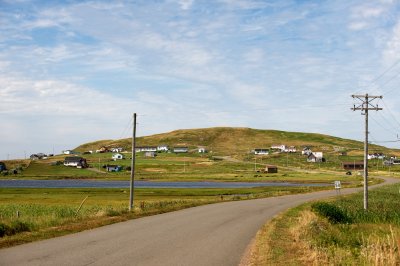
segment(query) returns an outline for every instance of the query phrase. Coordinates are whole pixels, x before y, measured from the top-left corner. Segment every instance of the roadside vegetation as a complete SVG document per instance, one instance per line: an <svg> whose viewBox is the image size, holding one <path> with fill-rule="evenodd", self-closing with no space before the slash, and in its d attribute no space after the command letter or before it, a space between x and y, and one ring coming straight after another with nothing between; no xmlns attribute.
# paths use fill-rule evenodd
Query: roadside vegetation
<svg viewBox="0 0 400 266"><path fill-rule="evenodd" d="M71 233L125 220L177 210L206 204L226 201L251 199L309 192L327 189L323 187L257 187L259 188L232 189L135 189L134 211L128 213L129 189L32 189L0 188L0 248Z"/></svg>
<svg viewBox="0 0 400 266"><path fill-rule="evenodd" d="M262 228L257 235L256 241L249 265L400 265L400 210L399 206L400 184L374 189L369 192L369 211L363 211L363 193L337 198L327 201L320 201L306 204L288 211L273 220Z"/></svg>

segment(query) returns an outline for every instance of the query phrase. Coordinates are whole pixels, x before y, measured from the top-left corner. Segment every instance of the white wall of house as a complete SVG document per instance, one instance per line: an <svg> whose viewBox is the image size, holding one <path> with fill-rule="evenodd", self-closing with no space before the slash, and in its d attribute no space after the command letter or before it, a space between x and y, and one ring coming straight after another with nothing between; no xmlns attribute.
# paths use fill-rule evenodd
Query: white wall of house
<svg viewBox="0 0 400 266"><path fill-rule="evenodd" d="M170 148L166 145L161 145L157 147L157 151L168 151L169 149Z"/></svg>
<svg viewBox="0 0 400 266"><path fill-rule="evenodd" d="M112 157L112 159L117 160L119 160L124 159L124 155L117 153L118 154L113 154Z"/></svg>

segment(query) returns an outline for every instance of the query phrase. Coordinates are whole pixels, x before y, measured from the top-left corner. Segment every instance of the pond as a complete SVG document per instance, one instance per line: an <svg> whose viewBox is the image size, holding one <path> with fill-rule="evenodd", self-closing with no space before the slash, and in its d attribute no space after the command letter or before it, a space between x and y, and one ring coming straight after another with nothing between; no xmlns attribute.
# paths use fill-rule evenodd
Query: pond
<svg viewBox="0 0 400 266"><path fill-rule="evenodd" d="M280 186L285 187L302 187L328 186L331 184L323 183L301 183L279 182L204 182L166 182L144 181L135 181L134 184L135 188L238 188L269 187L276 187ZM129 188L131 182L127 181L111 181L85 180L80 179L78 180L0 180L0 188Z"/></svg>

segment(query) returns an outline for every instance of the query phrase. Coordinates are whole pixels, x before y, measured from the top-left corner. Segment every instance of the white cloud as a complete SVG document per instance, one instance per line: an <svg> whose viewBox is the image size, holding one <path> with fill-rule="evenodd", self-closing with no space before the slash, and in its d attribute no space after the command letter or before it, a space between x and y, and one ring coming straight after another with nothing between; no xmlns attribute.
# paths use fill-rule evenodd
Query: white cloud
<svg viewBox="0 0 400 266"><path fill-rule="evenodd" d="M356 31L365 29L370 25L366 22L362 21L356 21L358 22L353 22L348 25L350 26L348 26L350 30L354 30Z"/></svg>
<svg viewBox="0 0 400 266"><path fill-rule="evenodd" d="M194 2L194 0L178 0L179 6L180 4L181 9L186 10L190 9Z"/></svg>
<svg viewBox="0 0 400 266"><path fill-rule="evenodd" d="M393 28L391 36L386 45L386 49L383 52L383 58L386 64L391 64L399 59L400 59L400 20L394 28Z"/></svg>

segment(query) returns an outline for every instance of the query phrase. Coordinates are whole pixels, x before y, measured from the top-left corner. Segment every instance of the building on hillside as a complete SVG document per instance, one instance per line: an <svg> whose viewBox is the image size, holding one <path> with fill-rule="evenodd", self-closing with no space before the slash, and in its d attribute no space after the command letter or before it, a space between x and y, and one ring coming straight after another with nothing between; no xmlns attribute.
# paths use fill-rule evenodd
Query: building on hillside
<svg viewBox="0 0 400 266"><path fill-rule="evenodd" d="M145 158L146 157L155 158L157 155L157 153L153 151L148 151L144 153Z"/></svg>
<svg viewBox="0 0 400 266"><path fill-rule="evenodd" d="M105 146L100 147L97 151L96 149L96 153L102 153L109 152L109 149Z"/></svg>
<svg viewBox="0 0 400 266"><path fill-rule="evenodd" d="M114 153L120 153L124 150L123 149L122 147L112 147L114 148L110 148L110 151Z"/></svg>
<svg viewBox="0 0 400 266"><path fill-rule="evenodd" d="M311 148L309 147L304 147L302 151L302 155L307 155L307 156L311 154L312 152Z"/></svg>
<svg viewBox="0 0 400 266"><path fill-rule="evenodd" d="M0 172L3 171L7 170L6 166L4 162L0 162Z"/></svg>
<svg viewBox="0 0 400 266"><path fill-rule="evenodd" d="M269 153L269 149L265 148L258 148L254 149L254 154L257 155L268 155Z"/></svg>
<svg viewBox="0 0 400 266"><path fill-rule="evenodd" d="M125 156L124 155L120 153L117 153L112 155L112 159L115 161L116 160L121 160L125 158Z"/></svg>
<svg viewBox="0 0 400 266"><path fill-rule="evenodd" d="M199 147L198 149L198 153L207 153L208 152L206 148L204 147Z"/></svg>
<svg viewBox="0 0 400 266"><path fill-rule="evenodd" d="M295 146L290 146L284 150L284 152L293 153L297 152L297 150Z"/></svg>
<svg viewBox="0 0 400 266"><path fill-rule="evenodd" d="M122 171L122 166L116 165L106 165L106 171L109 172L118 172Z"/></svg>
<svg viewBox="0 0 400 266"><path fill-rule="evenodd" d="M356 161L352 162L342 162L342 165L345 170L360 170L364 169L364 162L360 161L356 162Z"/></svg>
<svg viewBox="0 0 400 266"><path fill-rule="evenodd" d="M30 155L30 159L32 160L36 160L45 159L47 158L47 155L43 153L36 153L38 154L34 154Z"/></svg>
<svg viewBox="0 0 400 266"><path fill-rule="evenodd" d="M68 156L70 157L65 157L64 162L64 166L70 166L78 168L84 168L88 167L88 165L86 159L82 157L74 156Z"/></svg>
<svg viewBox="0 0 400 266"><path fill-rule="evenodd" d="M173 150L174 153L188 153L189 150L188 147L174 147Z"/></svg>
<svg viewBox="0 0 400 266"><path fill-rule="evenodd" d="M367 160L376 159L381 159L381 160L385 159L386 156L382 153L374 153L372 154L368 154L367 158L369 159Z"/></svg>
<svg viewBox="0 0 400 266"><path fill-rule="evenodd" d="M165 144L157 146L157 151L162 152L168 152L169 150L169 146L167 145L163 145Z"/></svg>
<svg viewBox="0 0 400 266"><path fill-rule="evenodd" d="M63 154L67 155L71 155L76 153L72 150L65 150L64 149Z"/></svg>
<svg viewBox="0 0 400 266"><path fill-rule="evenodd" d="M275 144L271 146L271 149L276 150L280 150L278 151L283 152L287 149L286 145L280 144L282 145L277 145Z"/></svg>
<svg viewBox="0 0 400 266"><path fill-rule="evenodd" d="M264 172L267 173L278 173L278 167L274 165L267 165L265 168Z"/></svg>
<svg viewBox="0 0 400 266"><path fill-rule="evenodd" d="M314 162L312 163L319 162L325 162L325 159L323 157L323 153L321 152L312 152L307 158L307 162Z"/></svg>
<svg viewBox="0 0 400 266"><path fill-rule="evenodd" d="M135 151L138 152L157 152L157 147L155 146L137 146L139 147L135 147Z"/></svg>

